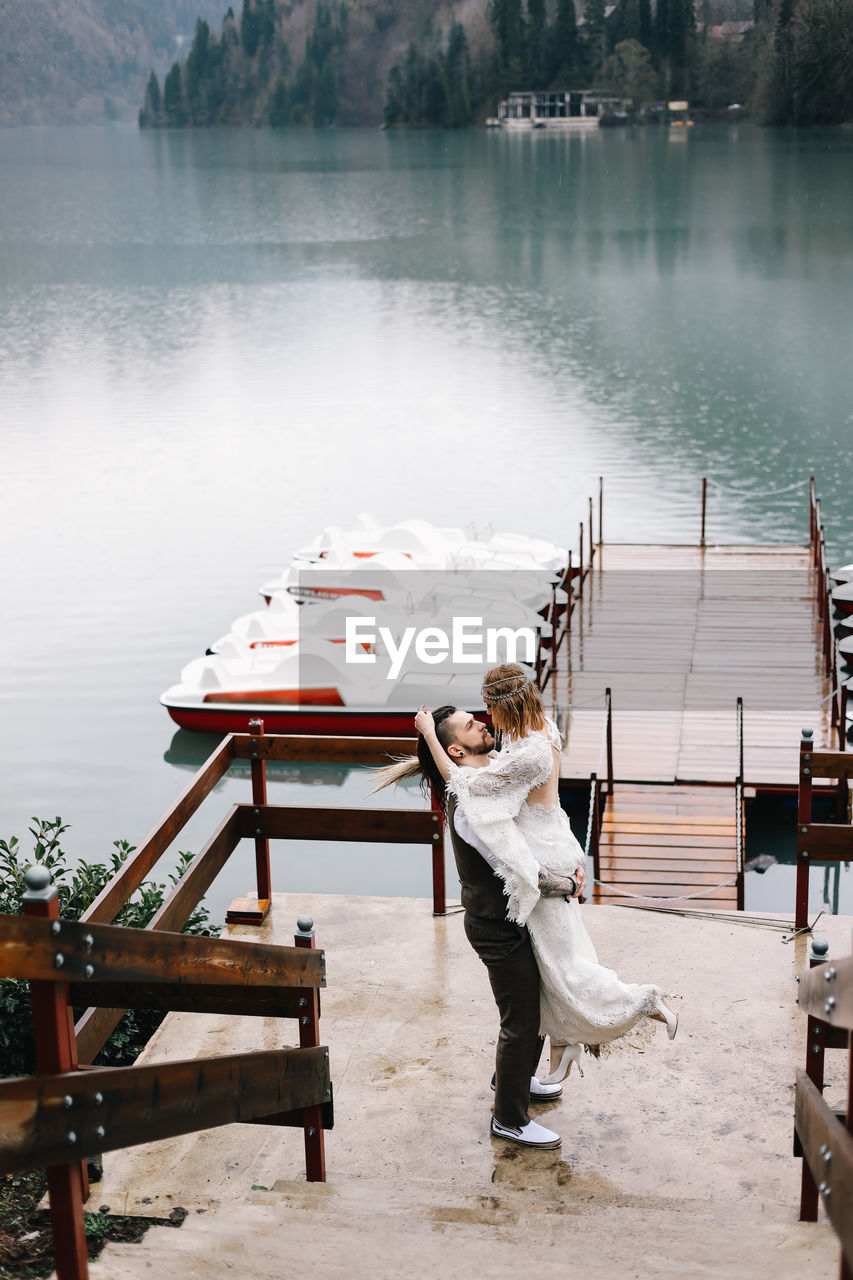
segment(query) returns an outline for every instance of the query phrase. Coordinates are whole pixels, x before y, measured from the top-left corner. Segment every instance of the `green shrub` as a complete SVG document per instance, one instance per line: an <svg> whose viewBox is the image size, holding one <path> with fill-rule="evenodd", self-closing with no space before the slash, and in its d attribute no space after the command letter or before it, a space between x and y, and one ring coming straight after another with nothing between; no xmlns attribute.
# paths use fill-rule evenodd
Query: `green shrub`
<svg viewBox="0 0 853 1280"><path fill-rule="evenodd" d="M47 868L58 890L60 916L71 921L79 918L136 848L126 841L116 840L107 864L82 862L71 868L59 841L67 828L59 817L51 820L33 818L29 832L33 840L32 855L25 855L16 836L0 841L0 914L20 914L27 869L37 863ZM34 1051L28 982L15 979L0 979L0 1077L31 1075L35 1069ZM118 1066L132 1064L165 1015L153 1009L126 1012L95 1061L100 1065ZM113 922L127 928L144 928L162 904L170 887L169 883L143 882ZM209 911L199 905L184 926L183 932L208 937L219 932L209 924ZM177 869L169 878L173 886L191 863L193 854L181 852ZM75 1009L75 1018L83 1011Z"/></svg>

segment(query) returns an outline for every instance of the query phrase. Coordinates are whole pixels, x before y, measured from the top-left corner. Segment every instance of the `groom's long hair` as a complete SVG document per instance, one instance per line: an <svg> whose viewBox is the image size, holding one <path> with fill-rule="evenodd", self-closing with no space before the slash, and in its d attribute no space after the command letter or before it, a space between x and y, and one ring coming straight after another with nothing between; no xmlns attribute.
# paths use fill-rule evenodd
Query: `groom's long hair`
<svg viewBox="0 0 853 1280"><path fill-rule="evenodd" d="M430 799L434 808L438 808L442 813L446 813L446 796L445 783L439 771L429 747L423 735L418 735L417 754L395 758L393 763L374 772L378 783L369 794L398 783L407 777L420 777L422 791L425 797ZM457 708L452 705L446 705L432 711L438 740L445 749L453 742L445 721Z"/></svg>

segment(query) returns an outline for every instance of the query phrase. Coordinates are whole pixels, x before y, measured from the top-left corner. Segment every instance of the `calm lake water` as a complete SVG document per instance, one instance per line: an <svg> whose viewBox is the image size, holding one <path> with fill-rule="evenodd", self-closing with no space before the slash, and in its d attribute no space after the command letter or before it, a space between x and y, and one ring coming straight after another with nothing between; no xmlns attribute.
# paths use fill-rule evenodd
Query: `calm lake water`
<svg viewBox="0 0 853 1280"><path fill-rule="evenodd" d="M817 473L834 564L853 559L853 404L849 377L853 283L853 132L769 132L717 126L562 137L471 132L392 135L375 131L140 134L129 127L0 131L0 552L3 622L0 632L0 837L24 836L29 815L63 815L71 854L103 859L118 836L139 843L211 744L175 730L157 698L186 662L259 602L255 592L315 530L371 509L385 522L418 515L444 524L508 527L572 544L599 473L605 475L606 538L671 541L696 539L701 474L742 492L712 491L708 533L722 540L806 538L805 491L756 498ZM275 849L275 886L295 890L429 895L429 858L420 850L282 844ZM358 771L302 767L275 775L271 799L356 804L368 787ZM790 866L749 877L748 906L789 912L794 898ZM248 797L247 777L222 784L178 844L195 849L228 803ZM248 849L210 894L215 914L252 884ZM790 813L753 844L752 853L790 849ZM853 888L842 872L840 909L853 913ZM813 875L813 904L823 902L823 876Z"/></svg>

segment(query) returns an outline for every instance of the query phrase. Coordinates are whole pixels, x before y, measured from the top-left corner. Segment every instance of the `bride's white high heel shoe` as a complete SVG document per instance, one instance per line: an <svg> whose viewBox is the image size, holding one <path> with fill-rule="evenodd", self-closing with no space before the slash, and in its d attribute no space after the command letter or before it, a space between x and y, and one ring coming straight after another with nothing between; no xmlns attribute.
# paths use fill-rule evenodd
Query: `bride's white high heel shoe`
<svg viewBox="0 0 853 1280"><path fill-rule="evenodd" d="M577 1066L581 1078L584 1074L580 1065L582 1048L579 1044L569 1044L564 1046L560 1062L557 1068L548 1075L540 1078L540 1083L547 1085L560 1083L567 1077L573 1064Z"/></svg>
<svg viewBox="0 0 853 1280"><path fill-rule="evenodd" d="M678 1026L678 1014L670 1009L662 1000L658 1000L657 1005L657 1010L661 1015L667 1026L667 1032L669 1040L674 1040Z"/></svg>

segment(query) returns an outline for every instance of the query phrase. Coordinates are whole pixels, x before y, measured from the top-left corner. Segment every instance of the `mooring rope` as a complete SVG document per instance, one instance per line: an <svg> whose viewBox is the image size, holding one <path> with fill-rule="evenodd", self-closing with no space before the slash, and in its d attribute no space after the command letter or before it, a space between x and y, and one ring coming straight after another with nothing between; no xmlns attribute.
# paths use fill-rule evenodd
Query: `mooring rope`
<svg viewBox="0 0 853 1280"><path fill-rule="evenodd" d="M707 483L722 491L738 496L753 498L773 497L793 491L809 483L808 479L801 480L784 487L774 490L753 490L736 488L724 484L710 477L706 477Z"/></svg>
<svg viewBox="0 0 853 1280"><path fill-rule="evenodd" d="M695 900L709 895L720 889L737 884L737 876L719 884L691 894L669 895L657 895L641 893L634 893L621 889L616 886L595 878L592 882L620 896L634 899L647 900L658 902L662 902Z"/></svg>

